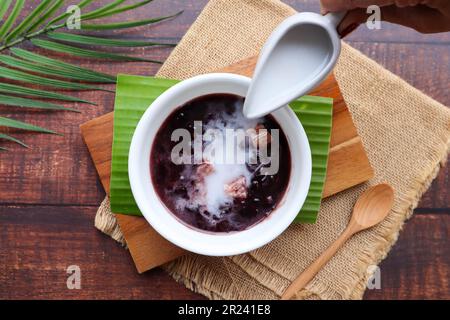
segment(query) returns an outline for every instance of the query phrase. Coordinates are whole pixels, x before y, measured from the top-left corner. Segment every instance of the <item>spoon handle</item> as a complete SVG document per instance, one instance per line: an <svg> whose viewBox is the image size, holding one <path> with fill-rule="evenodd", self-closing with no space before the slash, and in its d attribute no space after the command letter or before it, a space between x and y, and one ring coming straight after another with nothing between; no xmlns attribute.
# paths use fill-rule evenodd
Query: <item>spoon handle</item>
<svg viewBox="0 0 450 320"><path fill-rule="evenodd" d="M292 298L297 292L306 286L323 267L334 255L342 246L355 232L354 226L351 223L343 232L319 257L298 276L286 290L281 297L281 300L288 300Z"/></svg>
<svg viewBox="0 0 450 320"><path fill-rule="evenodd" d="M325 17L326 18L337 28L347 14L347 11L344 11L340 12L335 12L326 14Z"/></svg>

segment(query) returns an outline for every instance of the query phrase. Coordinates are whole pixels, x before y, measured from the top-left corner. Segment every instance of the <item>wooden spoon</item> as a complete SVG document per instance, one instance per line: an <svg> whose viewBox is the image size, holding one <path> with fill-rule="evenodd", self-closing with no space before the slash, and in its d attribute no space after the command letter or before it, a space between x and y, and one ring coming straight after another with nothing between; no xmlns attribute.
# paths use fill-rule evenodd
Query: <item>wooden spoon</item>
<svg viewBox="0 0 450 320"><path fill-rule="evenodd" d="M323 252L319 258L314 262L301 274L293 282L286 290L281 297L282 301L290 299L309 282L314 278L314 277L342 246L347 240L355 234L361 231L372 227L383 221L390 211L393 205L394 199L394 190L387 184L380 184L369 189L362 194L357 201L354 207L351 219L347 227L335 242L329 246L327 250Z"/></svg>

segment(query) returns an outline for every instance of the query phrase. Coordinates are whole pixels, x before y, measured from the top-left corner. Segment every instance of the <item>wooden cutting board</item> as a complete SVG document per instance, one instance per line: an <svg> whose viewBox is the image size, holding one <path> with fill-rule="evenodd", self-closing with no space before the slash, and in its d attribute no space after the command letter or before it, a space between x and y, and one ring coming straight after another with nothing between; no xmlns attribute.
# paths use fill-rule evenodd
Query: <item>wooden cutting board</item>
<svg viewBox="0 0 450 320"><path fill-rule="evenodd" d="M323 196L327 197L373 178L374 172L369 162L362 143L334 76L332 74L320 86L309 94L334 98L333 123L327 173ZM126 240L127 244L139 273L141 273L175 259L187 252L175 246L163 238L141 217L116 214L118 222ZM111 155L113 135L113 114L112 112L81 125L81 132L95 165L102 183L108 194L110 189ZM251 76L257 61L257 57L252 57L220 70L220 72L225 72Z"/></svg>

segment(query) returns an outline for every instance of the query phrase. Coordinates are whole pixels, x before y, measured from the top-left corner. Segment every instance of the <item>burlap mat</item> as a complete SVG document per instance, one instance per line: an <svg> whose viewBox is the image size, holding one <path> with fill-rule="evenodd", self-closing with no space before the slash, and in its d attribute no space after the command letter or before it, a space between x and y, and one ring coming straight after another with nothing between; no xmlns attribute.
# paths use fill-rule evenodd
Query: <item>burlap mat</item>
<svg viewBox="0 0 450 320"><path fill-rule="evenodd" d="M276 299L296 276L309 264L337 237L347 224L354 203L359 194L369 186L385 180L396 189L395 207L386 220L378 227L355 236L345 246L297 297L315 299L359 299L363 295L372 265L378 264L387 254L394 243L405 220L410 217L419 200L446 159L450 137L450 112L447 108L421 93L348 45L344 45L340 62L334 71L368 153L369 158L376 171L376 178L364 185L359 186L324 201L316 225L293 225L280 237L268 245L251 253L227 258L215 258L193 255L186 256L163 267L175 278L193 290L213 299ZM210 72L256 54L274 27L286 17L295 13L293 9L276 0L212 0L207 6L159 72L159 76L183 79L198 74ZM99 210L95 226L121 240L120 232L106 200Z"/></svg>

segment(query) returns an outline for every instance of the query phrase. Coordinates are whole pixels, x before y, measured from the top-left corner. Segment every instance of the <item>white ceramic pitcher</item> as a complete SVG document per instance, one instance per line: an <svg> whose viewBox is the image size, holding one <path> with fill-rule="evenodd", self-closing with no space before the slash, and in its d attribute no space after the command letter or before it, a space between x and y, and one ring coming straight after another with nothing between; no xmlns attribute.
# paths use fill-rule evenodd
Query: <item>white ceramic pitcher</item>
<svg viewBox="0 0 450 320"><path fill-rule="evenodd" d="M284 106L306 94L321 83L332 70L340 54L341 48L341 43L337 28L347 12L335 13L330 13L324 16L310 12L303 12L288 18L279 25L271 35L262 49L246 99L243 111L246 118L259 118Z"/></svg>

